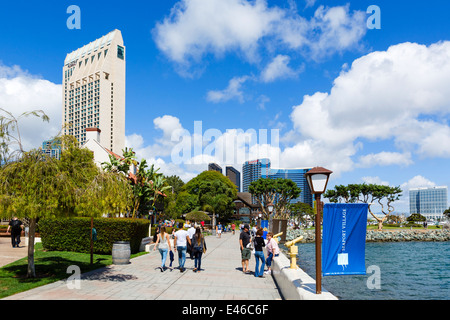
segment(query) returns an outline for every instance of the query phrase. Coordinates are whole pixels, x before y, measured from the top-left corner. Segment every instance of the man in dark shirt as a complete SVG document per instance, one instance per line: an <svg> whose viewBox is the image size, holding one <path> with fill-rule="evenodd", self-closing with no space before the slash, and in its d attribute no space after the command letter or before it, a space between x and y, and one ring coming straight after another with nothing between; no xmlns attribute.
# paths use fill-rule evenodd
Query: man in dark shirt
<svg viewBox="0 0 450 320"><path fill-rule="evenodd" d="M247 248L247 246L250 242L251 241L251 237L249 231L249 227L246 223L244 226L243 232L240 233L240 237L239 240L241 252L242 264L242 268L244 273L245 273L249 272L248 268L249 262L250 257L251 259L251 249Z"/></svg>
<svg viewBox="0 0 450 320"><path fill-rule="evenodd" d="M11 236L12 246L13 248L18 247L19 247L20 240L20 236L24 226L22 222L16 217L14 217L9 223L8 230L7 228L7 233L9 233L11 229Z"/></svg>

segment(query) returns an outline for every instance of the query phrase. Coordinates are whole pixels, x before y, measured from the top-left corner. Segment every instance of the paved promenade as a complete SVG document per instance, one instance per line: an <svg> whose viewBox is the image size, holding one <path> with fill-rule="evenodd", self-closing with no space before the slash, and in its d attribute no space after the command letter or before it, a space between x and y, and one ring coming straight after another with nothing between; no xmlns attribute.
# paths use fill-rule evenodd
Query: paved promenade
<svg viewBox="0 0 450 320"><path fill-rule="evenodd" d="M210 236L206 238L207 250L202 259L202 271L198 273L193 273L194 260L190 260L188 254L185 266L187 270L182 273L176 268L162 273L159 269L161 259L158 251L153 251L148 254L132 259L129 265L113 265L93 271L81 275L80 288L69 289L68 284L72 283L65 280L37 288L5 298L5 300L163 300L278 300L282 299L272 277L267 275L263 278L256 278L253 274L244 274L242 270L239 246L239 231L234 235L228 233L222 234L221 238ZM255 270L255 259L253 255L249 265L250 270ZM172 267L178 267L178 258L176 254ZM168 258L166 266L171 262Z"/></svg>
<svg viewBox="0 0 450 320"><path fill-rule="evenodd" d="M21 236L21 242L19 248L12 248L11 241L11 237L0 237L0 268L15 261L27 256L28 254L28 248L25 244L25 238Z"/></svg>

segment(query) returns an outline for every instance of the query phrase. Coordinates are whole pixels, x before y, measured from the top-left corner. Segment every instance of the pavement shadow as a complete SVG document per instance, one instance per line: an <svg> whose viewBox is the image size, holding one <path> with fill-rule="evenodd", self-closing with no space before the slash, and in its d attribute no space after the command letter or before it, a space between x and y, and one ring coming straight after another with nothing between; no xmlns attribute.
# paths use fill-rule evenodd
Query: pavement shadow
<svg viewBox="0 0 450 320"><path fill-rule="evenodd" d="M250 275L254 275L254 271L248 270L250 271L248 271L244 274ZM241 267L236 267L235 270L242 272L243 272L243 268Z"/></svg>
<svg viewBox="0 0 450 320"><path fill-rule="evenodd" d="M121 282L138 279L139 278L133 275L117 273L113 271L108 267L106 267L91 273L85 274L82 277L83 280L100 281L106 282L110 281L117 282Z"/></svg>

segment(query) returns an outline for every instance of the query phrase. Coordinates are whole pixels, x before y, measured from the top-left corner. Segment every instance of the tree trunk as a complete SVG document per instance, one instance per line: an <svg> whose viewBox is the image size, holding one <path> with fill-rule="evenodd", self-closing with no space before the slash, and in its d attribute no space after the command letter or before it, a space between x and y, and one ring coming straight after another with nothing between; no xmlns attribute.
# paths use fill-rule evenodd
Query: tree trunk
<svg viewBox="0 0 450 320"><path fill-rule="evenodd" d="M377 220L378 224L378 231L382 231L383 225L383 220Z"/></svg>
<svg viewBox="0 0 450 320"><path fill-rule="evenodd" d="M29 227L29 231L28 252L28 260L27 277L30 278L36 278L34 259L35 236L37 218L32 218L30 219Z"/></svg>

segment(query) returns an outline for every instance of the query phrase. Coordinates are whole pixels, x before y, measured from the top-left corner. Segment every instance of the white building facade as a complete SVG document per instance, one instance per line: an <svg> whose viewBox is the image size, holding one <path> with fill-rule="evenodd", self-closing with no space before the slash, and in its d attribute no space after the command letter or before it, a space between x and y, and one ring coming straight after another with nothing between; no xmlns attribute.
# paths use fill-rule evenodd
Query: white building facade
<svg viewBox="0 0 450 320"><path fill-rule="evenodd" d="M123 43L122 33L118 30L114 30L106 35L68 54L65 60L63 70L63 100L62 121L64 125L63 134L74 136L82 146L86 141L86 128L99 128L102 134L100 144L104 147L121 156L125 145L125 103L126 71L126 49Z"/></svg>
<svg viewBox="0 0 450 320"><path fill-rule="evenodd" d="M443 217L443 213L448 207L448 190L447 186L438 186L440 187L424 188L415 188L409 190L410 204L410 214L418 213L424 216L429 220L438 220Z"/></svg>

